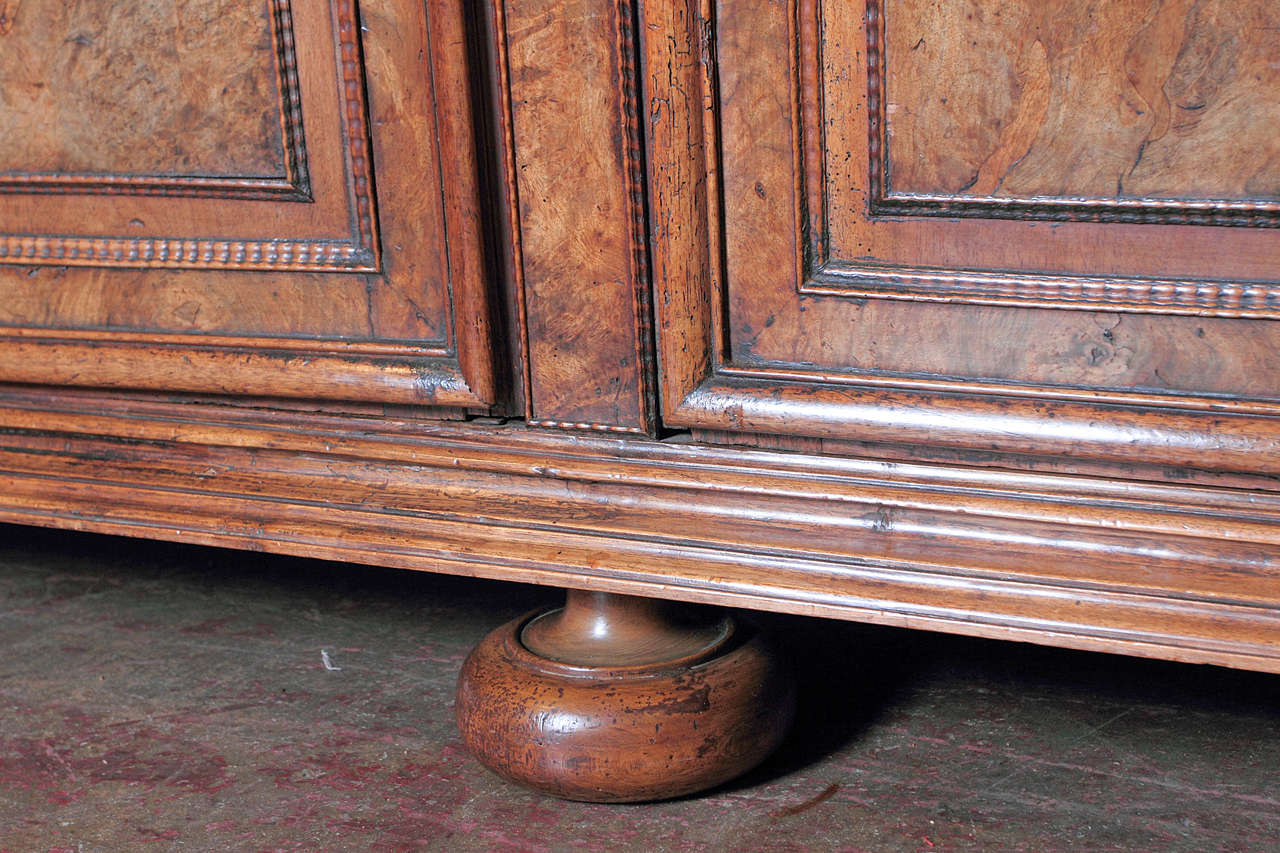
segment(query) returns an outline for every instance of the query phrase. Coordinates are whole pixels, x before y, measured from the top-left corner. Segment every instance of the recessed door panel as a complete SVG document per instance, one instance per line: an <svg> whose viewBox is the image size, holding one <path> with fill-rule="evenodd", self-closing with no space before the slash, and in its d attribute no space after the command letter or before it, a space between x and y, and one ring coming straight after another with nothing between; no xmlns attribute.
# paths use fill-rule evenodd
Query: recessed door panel
<svg viewBox="0 0 1280 853"><path fill-rule="evenodd" d="M496 402L494 353L488 321L496 275L486 259L481 216L496 207L482 196L477 106L487 72L479 21L458 2L420 5L399 0L200 2L164 0L129 5L25 0L5 7L0 130L0 377L7 380L348 399L489 408Z"/></svg>
<svg viewBox="0 0 1280 853"><path fill-rule="evenodd" d="M1096 4L1075 0L932 3L921 0L808 0L785 4L663 2L649 14L652 25L692 33L686 42L647 38L655 245L671 249L657 264L668 423L685 426L964 446L975 449L1224 465L1230 443L1235 466L1279 465L1280 359L1280 153L1274 131L1280 111L1280 11L1265 0Z"/></svg>

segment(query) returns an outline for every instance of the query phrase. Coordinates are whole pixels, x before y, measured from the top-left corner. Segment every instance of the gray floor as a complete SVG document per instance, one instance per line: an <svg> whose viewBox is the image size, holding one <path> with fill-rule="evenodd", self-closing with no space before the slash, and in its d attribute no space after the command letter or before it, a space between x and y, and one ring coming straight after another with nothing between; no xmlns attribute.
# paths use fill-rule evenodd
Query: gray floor
<svg viewBox="0 0 1280 853"><path fill-rule="evenodd" d="M543 850L871 850L1244 850L1280 851L1280 681L1277 677L787 617L761 617L784 639L800 666L804 688L800 725L779 754L748 778L704 796L652 806L602 806L567 803L516 790L479 767L462 749L452 723L452 685L467 650L490 628L556 595L550 590L262 555L0 526L0 850Z"/></svg>

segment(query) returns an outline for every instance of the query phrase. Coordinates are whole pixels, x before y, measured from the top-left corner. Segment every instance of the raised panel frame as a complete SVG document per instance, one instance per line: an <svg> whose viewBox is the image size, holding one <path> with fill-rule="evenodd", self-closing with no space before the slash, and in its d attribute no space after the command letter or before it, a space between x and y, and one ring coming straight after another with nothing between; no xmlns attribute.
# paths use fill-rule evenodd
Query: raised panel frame
<svg viewBox="0 0 1280 853"><path fill-rule="evenodd" d="M1280 273L1259 278L1242 270L1234 275L1233 259L1263 240L1280 264L1280 201L1051 198L965 198L894 193L888 184L887 58L883 48L886 0L862 0L857 26L843 26L835 38L852 37L865 46L861 66L847 85L840 76L844 65L823 55L822 38L832 38L832 22L825 15L828 0L792 0L788 10L795 46L791 82L797 195L797 233L809 234L808 242L797 244L800 293L815 296L1223 317L1280 318ZM1092 274L1062 270L1020 269L1010 259L1023 253L1004 252L982 267L905 263L876 257L876 250L855 259L838 257L832 249L830 232L858 209L847 239L853 244L906 243L920 250L955 233L977 245L983 240L976 228L999 228L1004 241L1033 243L1047 239L1033 227L1037 221L1060 223L1069 236L1053 233L1053 241L1074 240L1086 251L1109 242L1108 222L1179 227L1148 235L1168 251L1189 240L1213 244L1197 226L1236 226L1220 239L1232 242L1217 265L1201 265L1198 274ZM1159 267L1161 251L1134 237L1104 254L1110 264L1128 256L1141 257L1144 266ZM852 151L865 150L866 168L831 153L830 138L853 138ZM848 90L837 104L828 99L837 86ZM1259 234L1246 236L1246 229L1263 229ZM846 215L832 215L836 206Z"/></svg>
<svg viewBox="0 0 1280 853"><path fill-rule="evenodd" d="M717 3L710 0L663 0L645 4L643 25L653 259L663 421L667 426L738 433L769 433L862 443L949 448L1019 465L1018 458L1057 457L1069 448L1074 459L1147 467L1145 472L1228 471L1267 475L1280 473L1280 401L1219 395L1061 385L735 360L731 340L726 251L725 153L722 144ZM1275 318L1280 287L1176 281L967 272L833 261L824 243L822 161L813 148L793 143L789 159L794 242L787 263L773 268L791 276L796 298L835 297L1046 308L1082 308L1213 317ZM789 111L792 140L803 139L802 103L816 104L820 66L818 0L792 0L772 12L785 18L791 65L775 72L787 78L779 99ZM772 138L755 146L771 151Z"/></svg>
<svg viewBox="0 0 1280 853"><path fill-rule="evenodd" d="M322 330L288 333L190 332L133 325L0 325L0 378L6 381L60 385L418 406L502 414L511 409L510 365L521 357L501 339L503 270L496 246L505 225L493 211L504 203L496 176L503 171L508 148L489 116L494 25L488 4L464 0L421 6L402 0L366 4L377 17L377 60L394 72L366 82L362 42L374 37L355 0L329 0L318 8L331 22L332 50L334 88L321 91L302 78L303 98L334 98L342 160L340 170L351 202L338 218L353 237L334 241L192 239L139 241L122 238L73 238L57 250L57 236L18 238L39 260L0 257L0 270L51 268L56 276L94 267L93 275L111 276L122 270L182 270L176 274L229 275L270 285L269 275L304 274L317 286L332 275L370 292L376 282L391 275L390 290L415 310L414 295L428 275L444 280L444 313L434 337L328 335ZM425 104L424 122L399 120L379 131L386 145L379 170L399 177L380 186L373 175L374 150L366 85L381 88L376 101L401 111ZM378 221L378 197L393 192L400 208L410 196L435 219L440 253L420 233L433 223L419 215L394 217L384 228ZM423 134L432 146L422 160L407 155L406 134ZM412 253L399 267L389 267L380 257L386 247ZM402 102L387 90L413 79L413 98ZM418 188L407 176L420 173L419 162L432 165ZM266 200L235 198L237 206Z"/></svg>
<svg viewBox="0 0 1280 853"><path fill-rule="evenodd" d="M334 50L331 89L318 74L300 82L295 53L294 17L288 0L268 0L282 97L281 114L289 172L283 180L160 178L153 176L13 176L5 189L18 221L44 223L49 218L75 228L92 215L94 197L108 192L154 197L168 228L197 212L207 233L95 234L92 225L82 231L6 232L0 220L0 262L44 266L97 266L163 269L296 270L322 272L377 272L381 269L379 233L373 184L363 69L360 59L358 14L355 0L329 0L325 25L316 20L308 34L316 40L323 25ZM329 164L332 177L313 187L303 132L303 108L316 117L331 111L331 90L339 96L334 117L341 126L336 139L326 132L325 155L341 157L340 171ZM271 224L287 233L253 233L254 202L276 202L285 222ZM165 206L164 198L196 200ZM304 105L299 83L309 91Z"/></svg>

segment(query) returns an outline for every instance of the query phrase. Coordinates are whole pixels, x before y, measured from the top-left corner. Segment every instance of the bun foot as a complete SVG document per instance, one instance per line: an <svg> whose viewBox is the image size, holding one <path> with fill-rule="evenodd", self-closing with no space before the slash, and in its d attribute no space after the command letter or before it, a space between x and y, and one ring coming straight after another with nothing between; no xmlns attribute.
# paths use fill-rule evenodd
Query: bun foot
<svg viewBox="0 0 1280 853"><path fill-rule="evenodd" d="M791 673L762 635L713 610L621 595L570 591L565 607L519 618L489 634L468 657L460 675L456 703L458 724L467 747L489 768L520 785L567 799L597 802L651 801L682 796L726 782L758 764L780 743L794 715L794 683Z"/></svg>

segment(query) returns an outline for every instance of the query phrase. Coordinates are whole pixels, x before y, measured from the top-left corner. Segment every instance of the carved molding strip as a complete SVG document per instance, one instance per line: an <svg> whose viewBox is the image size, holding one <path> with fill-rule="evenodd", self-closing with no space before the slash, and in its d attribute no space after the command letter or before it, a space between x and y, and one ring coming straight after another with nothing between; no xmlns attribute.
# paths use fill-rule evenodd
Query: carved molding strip
<svg viewBox="0 0 1280 853"><path fill-rule="evenodd" d="M935 269L885 265L829 262L815 272L799 289L804 294L858 298L891 298L918 301L1090 309L1111 311L1233 317L1280 318L1280 285L1263 282L1230 282L1064 275L1043 273Z"/></svg>
<svg viewBox="0 0 1280 853"><path fill-rule="evenodd" d="M519 428L385 420L372 430L367 418L214 406L178 406L151 399L12 387L0 390L0 519L168 537L213 544L293 550L400 566L873 620L920 627L1280 670L1280 612L1277 608L1277 501L1274 492L1131 483L1120 494L1105 480L1085 476L1020 473L952 465L898 464L806 454L732 450L554 434Z"/></svg>
<svg viewBox="0 0 1280 853"><path fill-rule="evenodd" d="M228 199L252 199L309 202L312 196L307 160L292 15L289 0L268 0L271 30L286 174L281 178L241 177L230 176L78 174L56 173L0 173L0 194L147 195Z"/></svg>
<svg viewBox="0 0 1280 853"><path fill-rule="evenodd" d="M1147 224L1232 226L1259 228L1280 228L1280 200L1196 200L1153 198L1034 197L1025 198L894 192L891 186L888 121L886 26L886 0L865 0L865 19L867 39L867 97L869 140L869 202L871 215L894 216L928 216Z"/></svg>
<svg viewBox="0 0 1280 853"><path fill-rule="evenodd" d="M273 41L276 47L277 88L280 93L282 135L286 157L286 173L288 182L310 201L311 197L310 175L308 170L300 89L295 49L295 39L290 0L272 0L272 16Z"/></svg>
<svg viewBox="0 0 1280 853"><path fill-rule="evenodd" d="M231 240L3 235L0 239L0 262L43 264L62 266L99 266L270 269L301 268L313 271L378 271L373 251L356 244L331 241L236 241Z"/></svg>
<svg viewBox="0 0 1280 853"><path fill-rule="evenodd" d="M640 398L639 407L642 423L640 428L593 425L593 429L643 433L652 428L652 413L657 412L657 362L652 321L652 297L649 285L648 226L646 203L647 184L644 169L644 144L640 126L640 67L637 55L636 5L628 0L618 0L619 29L618 40L622 80L622 121L627 142L624 147L627 174L631 233L632 267L641 285L634 289L634 301Z"/></svg>
<svg viewBox="0 0 1280 853"><path fill-rule="evenodd" d="M352 213L354 230L358 236L357 246L371 254L376 259L379 251L374 202L371 145L368 129L360 35L359 13L354 0L333 0L337 45L344 128L349 186L353 207Z"/></svg>
<svg viewBox="0 0 1280 853"><path fill-rule="evenodd" d="M1280 204L1265 202L1243 202L1224 200L1206 201L1149 199L1034 198L968 197L905 193L871 197L871 214L888 216L933 216L1081 222L1111 222L1129 224L1200 225L1263 228L1280 228Z"/></svg>

